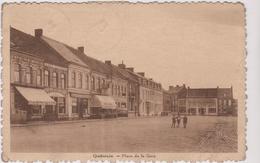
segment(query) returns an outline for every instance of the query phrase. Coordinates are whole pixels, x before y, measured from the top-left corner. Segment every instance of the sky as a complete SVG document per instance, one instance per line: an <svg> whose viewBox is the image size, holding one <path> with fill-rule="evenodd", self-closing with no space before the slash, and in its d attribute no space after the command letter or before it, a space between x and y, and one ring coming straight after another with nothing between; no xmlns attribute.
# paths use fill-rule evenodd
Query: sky
<svg viewBox="0 0 260 163"><path fill-rule="evenodd" d="M192 88L221 87L229 87L233 86L234 96L241 97L244 95L245 54L244 9L241 4L233 4L229 3L223 4L218 3L214 4L210 3L184 4L167 3L161 4L130 4L126 3L118 4L114 3L100 4L91 3L89 4L76 4L72 5L66 4L41 4L11 5L5 7L9 24L13 27L30 34L34 34L34 29L42 27L44 35L72 46L76 48L84 45L86 54L102 61L107 60L111 60L113 64L118 64L123 61L127 67L134 67L136 72L144 72L147 77L161 83L166 90L169 85L181 85L184 83Z"/></svg>

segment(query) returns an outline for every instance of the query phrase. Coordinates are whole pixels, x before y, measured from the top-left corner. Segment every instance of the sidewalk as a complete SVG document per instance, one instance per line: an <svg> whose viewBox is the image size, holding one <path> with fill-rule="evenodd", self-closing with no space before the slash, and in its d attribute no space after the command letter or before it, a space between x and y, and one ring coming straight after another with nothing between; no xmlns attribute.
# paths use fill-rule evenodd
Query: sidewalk
<svg viewBox="0 0 260 163"><path fill-rule="evenodd" d="M116 118L100 119L92 119L76 120L67 120L51 121L33 121L22 124L11 124L11 127L18 127L35 126L46 125L63 124L79 123L84 122L95 122L104 121L121 120L135 119L152 118L158 118L162 116L141 116L139 117L120 117Z"/></svg>

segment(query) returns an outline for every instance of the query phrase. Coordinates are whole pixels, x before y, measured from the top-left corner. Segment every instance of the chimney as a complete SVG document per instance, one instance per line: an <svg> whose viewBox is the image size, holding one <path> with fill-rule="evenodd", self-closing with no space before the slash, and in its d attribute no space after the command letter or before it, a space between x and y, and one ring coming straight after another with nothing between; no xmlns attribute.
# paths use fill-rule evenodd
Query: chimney
<svg viewBox="0 0 260 163"><path fill-rule="evenodd" d="M118 64L118 67L124 69L126 68L126 66L123 61L123 59L121 64Z"/></svg>
<svg viewBox="0 0 260 163"><path fill-rule="evenodd" d="M113 64L111 62L111 60L105 60L105 64L109 65Z"/></svg>
<svg viewBox="0 0 260 163"><path fill-rule="evenodd" d="M132 72L134 72L134 68L133 67L130 67L126 68L126 69Z"/></svg>
<svg viewBox="0 0 260 163"><path fill-rule="evenodd" d="M78 51L82 53L84 53L84 48L85 47L81 46L79 48L78 46Z"/></svg>
<svg viewBox="0 0 260 163"><path fill-rule="evenodd" d="M43 30L41 29L37 29L33 30L35 31L35 36L36 38L40 38L43 34Z"/></svg>
<svg viewBox="0 0 260 163"><path fill-rule="evenodd" d="M126 65L122 63L117 65L119 66L117 67L124 69L126 68Z"/></svg>
<svg viewBox="0 0 260 163"><path fill-rule="evenodd" d="M138 72L136 73L142 76L145 77L145 73L143 72Z"/></svg>

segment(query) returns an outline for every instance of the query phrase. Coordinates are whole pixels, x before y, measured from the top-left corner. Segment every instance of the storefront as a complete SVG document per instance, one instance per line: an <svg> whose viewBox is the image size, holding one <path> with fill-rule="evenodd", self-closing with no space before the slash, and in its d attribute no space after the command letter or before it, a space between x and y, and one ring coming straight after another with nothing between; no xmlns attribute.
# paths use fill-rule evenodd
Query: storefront
<svg viewBox="0 0 260 163"><path fill-rule="evenodd" d="M71 93L71 107L72 117L76 118L80 118L80 119L89 117L89 100L90 96L88 95L81 94Z"/></svg>
<svg viewBox="0 0 260 163"><path fill-rule="evenodd" d="M56 118L54 107L56 103L43 89L32 88L16 86L17 93L15 102L16 102L15 106L17 110L22 110L26 112L27 120L52 120Z"/></svg>
<svg viewBox="0 0 260 163"><path fill-rule="evenodd" d="M91 100L90 107L90 113L91 117L96 118L114 117L117 117L117 106L114 99L112 97L108 96L94 95Z"/></svg>
<svg viewBox="0 0 260 163"><path fill-rule="evenodd" d="M49 92L48 94L56 103L57 104L53 106L53 109L50 109L54 111L57 116L58 119L64 119L68 118L68 114L66 110L66 100L65 95L61 94L63 93L57 92Z"/></svg>

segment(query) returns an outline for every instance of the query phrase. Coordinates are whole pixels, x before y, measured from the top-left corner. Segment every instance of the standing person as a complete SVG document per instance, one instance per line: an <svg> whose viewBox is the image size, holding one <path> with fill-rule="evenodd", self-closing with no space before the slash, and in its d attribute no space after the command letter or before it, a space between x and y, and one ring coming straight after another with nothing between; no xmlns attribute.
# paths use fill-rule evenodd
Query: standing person
<svg viewBox="0 0 260 163"><path fill-rule="evenodd" d="M183 126L185 129L188 121L188 119L186 115L185 116L184 114L183 121Z"/></svg>
<svg viewBox="0 0 260 163"><path fill-rule="evenodd" d="M181 121L180 115L178 115L177 120L177 127L178 129Z"/></svg>
<svg viewBox="0 0 260 163"><path fill-rule="evenodd" d="M172 124L171 128L174 126L175 129L176 119L175 115L174 114L172 117Z"/></svg>

